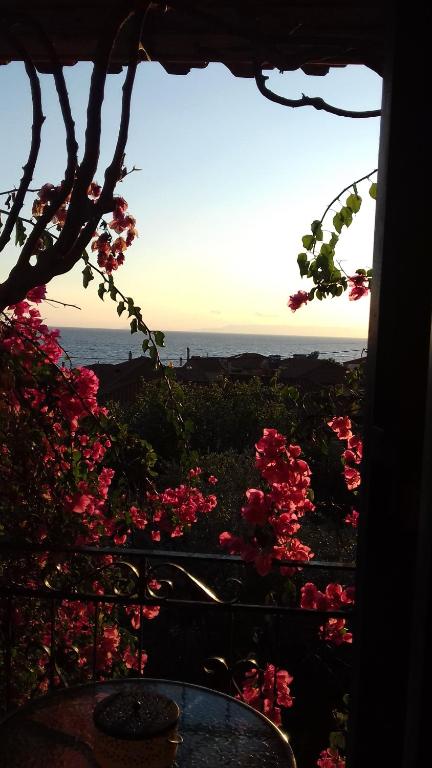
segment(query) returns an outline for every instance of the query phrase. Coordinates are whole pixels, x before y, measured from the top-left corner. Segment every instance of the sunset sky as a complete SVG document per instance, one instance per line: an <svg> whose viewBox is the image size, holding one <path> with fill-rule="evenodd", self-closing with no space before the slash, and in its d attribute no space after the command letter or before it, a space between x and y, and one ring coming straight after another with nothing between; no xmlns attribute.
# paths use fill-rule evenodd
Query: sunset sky
<svg viewBox="0 0 432 768"><path fill-rule="evenodd" d="M310 286L298 276L296 257L312 220L320 217L328 202L348 183L377 167L379 119L355 120L340 118L308 108L292 110L275 105L260 95L253 80L235 78L223 65L212 65L183 77L167 75L160 65L147 63L140 66L136 83L126 165L142 168L117 187L137 219L139 238L128 252L126 263L115 275L119 287L139 303L148 326L168 330L223 330L243 332L365 337L369 301L350 302L345 298L313 303L293 314L286 305L289 294ZM0 85L4 106L0 128L2 155L1 190L17 185L27 155L31 120L28 84L21 65L0 66ZM351 109L377 108L380 104L381 78L365 69L352 67L334 71L324 78L307 77L299 73L272 74L268 85L282 94L297 97L303 92ZM126 318L119 319L110 299L98 300L96 279L84 292L80 265L71 274L56 279L49 285L48 296L79 305L82 311L44 306L43 315L52 326L125 327ZM43 145L33 186L62 180L64 169L64 133L50 76L42 75L46 119ZM342 235L339 256L347 273L371 265L374 207L364 184L359 190L365 204L351 228ZM98 177L100 181L116 137L122 76L112 75L109 79L104 116L104 140ZM91 65L82 64L66 70L71 99L81 147ZM6 276L16 256L12 245L2 256L0 278Z"/></svg>

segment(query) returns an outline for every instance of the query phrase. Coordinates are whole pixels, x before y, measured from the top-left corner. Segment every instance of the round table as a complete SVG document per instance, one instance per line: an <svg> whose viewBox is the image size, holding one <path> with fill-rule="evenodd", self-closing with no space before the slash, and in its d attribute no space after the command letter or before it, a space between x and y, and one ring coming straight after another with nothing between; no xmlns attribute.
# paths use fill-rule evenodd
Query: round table
<svg viewBox="0 0 432 768"><path fill-rule="evenodd" d="M7 717L0 726L0 766L6 768L100 768L93 754L95 728L92 717L94 707L104 697L129 688L159 692L175 700L181 711L179 730L184 742L179 746L175 765L181 768L295 768L295 760L287 739L283 733L265 717L247 705L229 696L198 686L164 680L144 679L123 679L66 689L38 699Z"/></svg>

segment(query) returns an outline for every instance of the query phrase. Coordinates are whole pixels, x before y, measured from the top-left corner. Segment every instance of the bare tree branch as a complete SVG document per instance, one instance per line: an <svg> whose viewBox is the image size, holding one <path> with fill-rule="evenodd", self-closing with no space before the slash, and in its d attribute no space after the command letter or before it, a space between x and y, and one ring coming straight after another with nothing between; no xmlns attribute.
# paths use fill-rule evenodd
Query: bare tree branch
<svg viewBox="0 0 432 768"><path fill-rule="evenodd" d="M114 23L103 34L99 43L93 70L90 87L87 112L87 122L84 155L77 174L73 189L66 222L55 248L56 252L67 254L74 243L81 229L83 222L88 220L88 215L83 214L83 206L89 209L92 204L88 201L87 192L89 185L93 181L99 158L101 131L101 114L105 91L105 85L112 49L118 34L124 23L130 15L129 11L122 13L121 18L117 16Z"/></svg>
<svg viewBox="0 0 432 768"><path fill-rule="evenodd" d="M317 110L322 110L337 116L353 118L366 118L379 117L381 114L381 110L358 111L351 111L332 106L319 97L309 97L303 94L301 99L290 99L280 96L267 88L266 83L268 77L264 76L260 67L257 67L255 73L255 79L258 89L262 95L271 101L280 105L292 108L296 108L308 106L314 107Z"/></svg>
<svg viewBox="0 0 432 768"><path fill-rule="evenodd" d="M11 195L18 192L18 189L19 188L15 187L8 190L0 191L0 197L5 197L3 196ZM26 191L26 194L31 193L36 193L40 191L40 188L32 188L28 187ZM139 169L134 169L137 170Z"/></svg>
<svg viewBox="0 0 432 768"><path fill-rule="evenodd" d="M80 310L81 310L81 307L77 305L69 303L65 303L65 302L48 297L45 297L44 301L49 302L53 304L58 304L66 308L68 307L70 308L74 308Z"/></svg>
<svg viewBox="0 0 432 768"><path fill-rule="evenodd" d="M3 29L3 33L18 52L24 62L25 69L30 82L33 110L32 138L27 162L23 167L23 173L8 219L0 236L0 253L9 241L13 230L24 202L25 196L32 179L40 148L42 126L45 119L42 108L42 101L40 83L36 69L25 48L10 30L6 33Z"/></svg>
<svg viewBox="0 0 432 768"><path fill-rule="evenodd" d="M131 101L136 72L139 61L139 49L143 25L150 6L149 2L147 8L137 15L135 28L131 43L130 59L122 91L122 105L118 137L112 161L106 170L103 188L99 200L95 203L92 215L80 234L71 253L66 258L71 267L78 261L94 230L103 213L112 208L112 200L115 187L121 176L128 134L130 119Z"/></svg>
<svg viewBox="0 0 432 768"><path fill-rule="evenodd" d="M340 191L336 197L328 204L320 220L320 224L322 224L327 214L332 207L339 199L343 194L353 188L355 189L356 185L368 179L376 173L378 172L378 168L372 169L372 171L358 179L357 179Z"/></svg>
<svg viewBox="0 0 432 768"><path fill-rule="evenodd" d="M63 72L63 68L60 64L55 48L38 21L31 18L30 22L36 29L49 55L53 71L53 76L56 87L58 98L66 133L67 164L63 181L47 207L39 218L32 232L25 243L19 258L21 262L27 261L34 252L35 246L48 224L64 202L72 189L76 173L78 146L75 135L75 126L71 111L69 97Z"/></svg>
<svg viewBox="0 0 432 768"><path fill-rule="evenodd" d="M112 49L119 30L132 13L124 11L117 16L109 31L104 30L95 61L90 89L87 113L87 125L84 156L77 173L64 227L55 243L39 253L35 265L31 264L29 258L18 260L6 280L0 286L0 309L22 300L31 288L47 283L55 276L68 272L79 259L88 243L103 212L111 209L114 186L120 178L129 125L131 96L139 57L139 47L143 21L150 6L150 1L144 11L134 12L137 22L133 27L133 36L130 62L123 89L122 108L118 138L112 162L106 171L104 184L100 199L94 204L88 199L87 191L96 171L99 155L101 128L101 114L106 78Z"/></svg>

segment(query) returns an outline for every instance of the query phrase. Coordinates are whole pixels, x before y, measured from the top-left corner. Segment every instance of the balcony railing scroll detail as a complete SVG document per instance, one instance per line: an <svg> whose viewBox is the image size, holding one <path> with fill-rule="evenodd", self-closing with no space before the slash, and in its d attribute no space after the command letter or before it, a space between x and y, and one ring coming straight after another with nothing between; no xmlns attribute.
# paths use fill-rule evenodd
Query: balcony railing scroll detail
<svg viewBox="0 0 432 768"><path fill-rule="evenodd" d="M142 660L147 649L157 676L175 677L199 683L198 671L209 674L231 692L239 692L239 670L256 669L258 675L260 667L253 653L265 646L275 661L298 633L305 633L308 626L315 631L327 618L349 618L351 611L307 611L290 601L272 585L271 591L259 599L256 593L256 575L239 557L129 548L57 547L1 542L0 547L0 593L3 684L8 705L13 698L14 650L18 639L13 617L16 607L39 604L47 616L47 631L44 640L33 637L27 652L45 656L49 672L49 686L67 685L69 681L64 671L65 658L68 668L79 661L81 649L72 643L59 647L57 625L63 605L92 605L93 624L91 669L93 678L98 678L97 650L101 631L101 611L112 605L126 612L132 605L139 613L139 622L136 629L138 673L142 675ZM343 572L345 581L353 578L354 564L315 561L307 564L288 561L280 564L301 568L302 578L319 579L321 573L326 581L335 580ZM143 622L143 613L150 608L159 608L158 622ZM177 660L177 675L170 672ZM172 665L165 675L167 663Z"/></svg>

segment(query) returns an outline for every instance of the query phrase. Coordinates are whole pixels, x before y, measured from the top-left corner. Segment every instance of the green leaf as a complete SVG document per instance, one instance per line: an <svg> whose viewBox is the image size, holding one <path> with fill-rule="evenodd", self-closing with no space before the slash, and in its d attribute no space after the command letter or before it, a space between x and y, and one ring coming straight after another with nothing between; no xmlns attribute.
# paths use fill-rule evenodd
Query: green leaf
<svg viewBox="0 0 432 768"><path fill-rule="evenodd" d="M150 343L148 339L145 339L142 343L142 349L145 354L148 351Z"/></svg>
<svg viewBox="0 0 432 768"><path fill-rule="evenodd" d="M88 264L82 271L83 277L83 287L86 288L88 287L90 281L94 279L94 276L91 268Z"/></svg>
<svg viewBox="0 0 432 768"><path fill-rule="evenodd" d="M15 229L15 245L22 246L24 245L26 238L26 231L22 219L18 218L16 222Z"/></svg>
<svg viewBox="0 0 432 768"><path fill-rule="evenodd" d="M334 232L333 232L330 239L329 244L329 245L334 249L339 239L338 235Z"/></svg>
<svg viewBox="0 0 432 768"><path fill-rule="evenodd" d="M103 282L99 284L98 291L98 295L101 300L105 299L104 298L104 295L106 292L105 286Z"/></svg>
<svg viewBox="0 0 432 768"><path fill-rule="evenodd" d="M297 387L293 386L285 386L282 390L281 394L285 397L294 401L295 402L297 402L299 398L299 391Z"/></svg>
<svg viewBox="0 0 432 768"><path fill-rule="evenodd" d="M320 255L322 255L326 257L332 258L334 254L333 248L329 244L325 243L324 242L321 246L320 251Z"/></svg>
<svg viewBox="0 0 432 768"><path fill-rule="evenodd" d="M154 334L155 342L157 346L162 347L164 346L165 334L161 331L155 331Z"/></svg>
<svg viewBox="0 0 432 768"><path fill-rule="evenodd" d="M125 305L124 301L121 301L118 303L117 310L119 318L125 309Z"/></svg>
<svg viewBox="0 0 432 768"><path fill-rule="evenodd" d="M339 212L338 211L333 218L333 225L337 233L340 234L344 223L341 216Z"/></svg>
<svg viewBox="0 0 432 768"><path fill-rule="evenodd" d="M347 227L351 226L353 215L351 209L345 206L341 208L340 215L340 216L344 225Z"/></svg>
<svg viewBox="0 0 432 768"><path fill-rule="evenodd" d="M362 201L362 197L357 194L350 194L347 199L346 201L346 205L353 213L357 213L360 209Z"/></svg>
<svg viewBox="0 0 432 768"><path fill-rule="evenodd" d="M302 252L302 253L298 254L297 261L299 268L301 277L302 276L308 275L309 263L306 253Z"/></svg>
<svg viewBox="0 0 432 768"><path fill-rule="evenodd" d="M375 182L373 182L370 187L369 191L369 195L375 200L376 200L377 194L377 183Z"/></svg>
<svg viewBox="0 0 432 768"><path fill-rule="evenodd" d="M137 332L137 329L138 323L136 318L133 318L131 322L130 321L131 334L133 334Z"/></svg>
<svg viewBox="0 0 432 768"><path fill-rule="evenodd" d="M118 300L117 299L117 290L114 286L110 288L109 294L110 292L110 298L114 301Z"/></svg>
<svg viewBox="0 0 432 768"><path fill-rule="evenodd" d="M190 419L186 419L184 422L184 428L185 432L189 435L193 433L195 427L194 422Z"/></svg>
<svg viewBox="0 0 432 768"><path fill-rule="evenodd" d="M311 225L311 230L316 239L321 241L323 238L322 226L322 222L319 220L314 220Z"/></svg>
<svg viewBox="0 0 432 768"><path fill-rule="evenodd" d="M346 742L344 733L340 731L334 731L329 733L329 741L331 749L338 749L345 750Z"/></svg>
<svg viewBox="0 0 432 768"><path fill-rule="evenodd" d="M315 239L314 235L307 234L302 237L302 243L304 248L309 251L312 250L316 240Z"/></svg>

